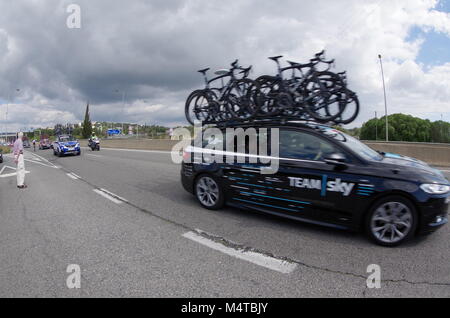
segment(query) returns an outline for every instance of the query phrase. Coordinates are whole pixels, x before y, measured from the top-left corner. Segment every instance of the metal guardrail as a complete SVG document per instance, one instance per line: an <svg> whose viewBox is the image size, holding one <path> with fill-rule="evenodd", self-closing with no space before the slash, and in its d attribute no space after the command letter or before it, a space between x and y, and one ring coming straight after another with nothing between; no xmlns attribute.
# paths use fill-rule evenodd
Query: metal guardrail
<svg viewBox="0 0 450 318"><path fill-rule="evenodd" d="M388 142L384 141L364 140L360 140L361 142L368 143L390 144L401 144L412 145L416 144L421 145L432 145L449 146L450 148L450 143L441 143L423 142L417 142L399 141L390 141Z"/></svg>

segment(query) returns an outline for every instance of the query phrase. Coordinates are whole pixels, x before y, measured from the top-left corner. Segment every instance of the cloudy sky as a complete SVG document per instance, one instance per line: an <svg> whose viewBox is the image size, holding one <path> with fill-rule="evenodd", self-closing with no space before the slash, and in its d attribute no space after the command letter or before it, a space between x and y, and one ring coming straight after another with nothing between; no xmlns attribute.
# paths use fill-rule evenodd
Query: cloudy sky
<svg viewBox="0 0 450 318"><path fill-rule="evenodd" d="M384 113L383 94L378 54L383 54L390 114L399 112L436 120L442 118L450 122L450 0L228 0L74 0L68 1L46 0L0 0L0 127L0 131L4 131L7 105L9 100L8 127L10 131L33 127L52 126L56 123L78 122L82 120L86 101L90 101L92 119L96 121L119 121L171 125L184 124L184 100L190 91L202 85L202 81L196 70L205 67L224 68L237 57L242 65L255 65L254 77L264 73L273 74L276 66L266 57L280 54L295 61L307 61L315 52L325 49L328 57L336 59L336 70L348 70L349 87L358 93L362 106L360 116L350 127L357 126L374 116L374 112ZM81 9L81 29L67 28L68 7L77 3Z"/></svg>

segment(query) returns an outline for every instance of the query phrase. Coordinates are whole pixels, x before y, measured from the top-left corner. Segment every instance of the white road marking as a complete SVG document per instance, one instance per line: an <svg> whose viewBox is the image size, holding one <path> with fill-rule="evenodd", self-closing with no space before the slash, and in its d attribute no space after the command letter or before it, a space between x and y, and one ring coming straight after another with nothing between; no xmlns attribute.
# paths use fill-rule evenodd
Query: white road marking
<svg viewBox="0 0 450 318"><path fill-rule="evenodd" d="M85 156L96 157L96 158L100 158L103 156L91 154L85 154Z"/></svg>
<svg viewBox="0 0 450 318"><path fill-rule="evenodd" d="M29 159L24 159L25 161L37 164L39 164L46 167L52 168L56 168L57 167L52 164L46 164L39 161L37 161Z"/></svg>
<svg viewBox="0 0 450 318"><path fill-rule="evenodd" d="M173 152L169 151L165 151L151 150L131 149L111 148L105 148L107 147L101 149L106 150L123 151L130 152L134 152L151 153L157 153L166 154L170 154ZM179 152L175 152L173 153L177 153Z"/></svg>
<svg viewBox="0 0 450 318"><path fill-rule="evenodd" d="M119 204L124 203L120 200L119 200L112 196L99 189L93 189L93 191L109 200L117 204Z"/></svg>
<svg viewBox="0 0 450 318"><path fill-rule="evenodd" d="M110 195L111 196L116 198L124 202L129 202L129 201L109 191L103 188L100 188L100 190Z"/></svg>
<svg viewBox="0 0 450 318"><path fill-rule="evenodd" d="M5 178L15 176L18 174L15 172L6 174L2 174L7 168L11 170L16 171L16 168L15 168L8 166L4 166L0 171L0 178ZM25 171L26 174L30 173L30 171Z"/></svg>
<svg viewBox="0 0 450 318"><path fill-rule="evenodd" d="M35 158L31 159L25 159L25 160L36 163L49 167L58 169L58 167L52 163L47 159L41 156L34 153L28 152L30 154ZM45 163L45 164L41 162L40 161L46 162Z"/></svg>
<svg viewBox="0 0 450 318"><path fill-rule="evenodd" d="M66 175L70 178L74 180L78 180L80 178L78 177L72 173L66 173Z"/></svg>
<svg viewBox="0 0 450 318"><path fill-rule="evenodd" d="M12 168L8 166L4 166L0 171L0 173L1 175L6 168L11 168L12 170Z"/></svg>
<svg viewBox="0 0 450 318"><path fill-rule="evenodd" d="M250 262L266 268L286 274L293 272L296 269L297 265L289 262L272 257L259 253L251 251L239 250L234 248L228 247L220 243L214 241L196 233L191 231L182 235L186 238L213 249L221 252L230 256Z"/></svg>
<svg viewBox="0 0 450 318"><path fill-rule="evenodd" d="M78 175L72 172L71 174L77 178L80 179L82 178Z"/></svg>

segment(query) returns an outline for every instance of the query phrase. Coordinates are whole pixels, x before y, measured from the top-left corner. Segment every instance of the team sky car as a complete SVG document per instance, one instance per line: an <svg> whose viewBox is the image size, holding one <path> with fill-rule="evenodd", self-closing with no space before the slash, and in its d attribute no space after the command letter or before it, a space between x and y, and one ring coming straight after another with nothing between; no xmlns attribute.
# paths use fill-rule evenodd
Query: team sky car
<svg viewBox="0 0 450 318"><path fill-rule="evenodd" d="M61 135L57 137L56 141L53 142L53 154L61 157L68 154L80 155L81 154L80 145L78 141L74 139L71 135Z"/></svg>
<svg viewBox="0 0 450 318"><path fill-rule="evenodd" d="M245 155L240 152L232 152L231 156L245 156L245 163L230 163L223 158L224 163L210 162L193 159L198 155L202 156L208 144L218 142L217 138L227 138L222 136L199 145L195 142L185 149L181 173L182 184L186 190L194 194L202 206L208 209L219 209L225 204L239 208L251 209L296 220L343 229L356 230L364 230L370 238L378 244L385 246L396 246L415 235L433 232L448 222L447 215L450 199L450 183L441 172L416 159L393 154L377 152L356 139L330 127L318 124L294 122L282 124L251 125L258 131L258 138L261 138L260 128L267 128L270 135L270 128L279 128L279 157L279 168L275 174L265 174L261 173L269 164L251 163L248 148ZM227 140L218 140L225 144Z"/></svg>

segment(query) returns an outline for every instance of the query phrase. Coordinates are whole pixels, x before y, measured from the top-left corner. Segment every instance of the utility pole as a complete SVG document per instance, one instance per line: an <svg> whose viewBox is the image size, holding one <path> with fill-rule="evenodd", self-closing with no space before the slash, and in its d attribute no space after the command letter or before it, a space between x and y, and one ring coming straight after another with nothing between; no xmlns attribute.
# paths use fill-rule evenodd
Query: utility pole
<svg viewBox="0 0 450 318"><path fill-rule="evenodd" d="M118 93L122 92L122 113L124 113L125 105L125 93L126 95L125 91L122 91L118 89L116 89L115 92ZM122 119L122 124L121 122L122 128L122 134L124 134L124 126L123 117Z"/></svg>
<svg viewBox="0 0 450 318"><path fill-rule="evenodd" d="M377 141L378 137L377 136L377 113L375 110L375 131L376 129L375 133L376 131L376 136L375 140Z"/></svg>
<svg viewBox="0 0 450 318"><path fill-rule="evenodd" d="M7 143L8 135L8 113L9 103L11 103L12 95L10 91L8 97L8 98L6 106L5 123L5 140ZM18 88L16 88L16 92L20 92L20 89Z"/></svg>
<svg viewBox="0 0 450 318"><path fill-rule="evenodd" d="M386 125L386 142L390 141L389 140L388 121L388 114L387 105L386 90L385 83L383 66L381 53L377 56L379 57L381 69L383 86L384 94L385 111Z"/></svg>

